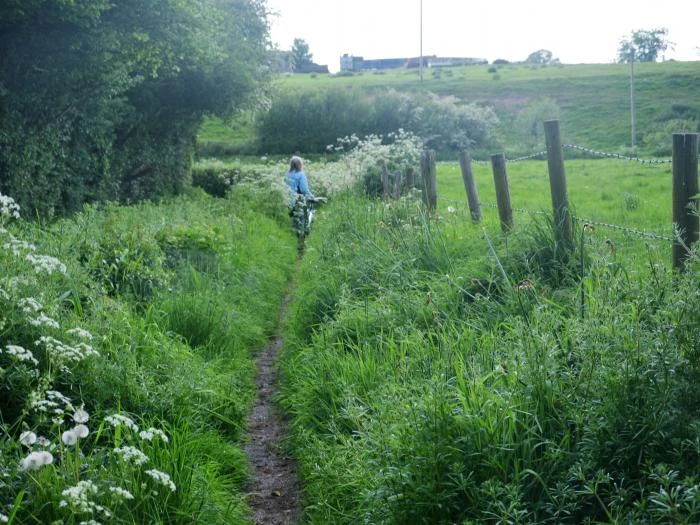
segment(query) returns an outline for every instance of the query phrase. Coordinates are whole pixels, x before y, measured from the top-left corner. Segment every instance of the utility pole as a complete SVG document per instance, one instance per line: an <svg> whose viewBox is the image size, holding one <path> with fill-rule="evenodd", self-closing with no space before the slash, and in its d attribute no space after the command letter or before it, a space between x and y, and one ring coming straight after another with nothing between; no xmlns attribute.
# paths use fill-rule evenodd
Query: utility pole
<svg viewBox="0 0 700 525"><path fill-rule="evenodd" d="M635 50L633 46L631 50L630 71L630 93L631 115L631 144L632 148L636 148L636 126L635 103L634 97L635 93L634 63L635 59Z"/></svg>
<svg viewBox="0 0 700 525"><path fill-rule="evenodd" d="M419 79L422 84L423 78L423 2L424 1L420 0L420 47L419 70Z"/></svg>

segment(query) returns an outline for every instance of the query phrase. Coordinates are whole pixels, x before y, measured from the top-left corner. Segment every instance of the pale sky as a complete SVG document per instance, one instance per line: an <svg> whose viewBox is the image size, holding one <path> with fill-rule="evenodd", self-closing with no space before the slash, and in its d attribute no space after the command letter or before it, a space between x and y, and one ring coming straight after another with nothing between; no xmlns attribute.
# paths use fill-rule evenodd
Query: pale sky
<svg viewBox="0 0 700 525"><path fill-rule="evenodd" d="M620 40L635 30L648 30L665 27L669 30L668 40L675 43L674 50L668 49L664 57L679 60L700 60L700 3L696 0L592 0L575 2L564 0L488 0L477 2L458 0L422 0L422 39L423 55L484 58L490 62L499 58L511 61L523 61L533 51L547 49L564 64L614 62ZM267 0L268 9L278 14L270 17L272 41L282 50L290 50L295 37L307 41L315 62L328 65L331 72L339 71L339 57L345 53L370 59L420 56L421 0Z"/></svg>

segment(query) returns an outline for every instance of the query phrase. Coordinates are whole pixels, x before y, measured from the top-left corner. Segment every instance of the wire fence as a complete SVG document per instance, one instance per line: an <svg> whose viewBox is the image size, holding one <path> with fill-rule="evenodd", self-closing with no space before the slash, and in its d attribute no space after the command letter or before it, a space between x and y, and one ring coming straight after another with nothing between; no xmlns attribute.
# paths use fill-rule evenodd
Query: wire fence
<svg viewBox="0 0 700 525"><path fill-rule="evenodd" d="M585 226L594 226L597 228L605 228L623 232L638 237L657 241L672 242L676 239L672 237L653 232L646 231L620 225L603 222L581 217L574 217L575 220L581 223ZM545 216L550 214L546 211L512 207L512 211L528 215L540 215ZM447 202L453 203L465 206L467 205L467 201L452 199L443 199ZM479 202L480 206L497 209L497 204L485 202Z"/></svg>
<svg viewBox="0 0 700 525"><path fill-rule="evenodd" d="M573 144L563 144L562 147L566 149L576 150L600 158L611 158L644 164L655 165L662 164L671 164L673 159L644 159L637 157L628 156L616 153L605 152ZM513 163L530 160L543 158L547 158L547 151L545 150L512 159L506 159L506 163ZM490 161L476 160L472 159L473 164L488 165Z"/></svg>

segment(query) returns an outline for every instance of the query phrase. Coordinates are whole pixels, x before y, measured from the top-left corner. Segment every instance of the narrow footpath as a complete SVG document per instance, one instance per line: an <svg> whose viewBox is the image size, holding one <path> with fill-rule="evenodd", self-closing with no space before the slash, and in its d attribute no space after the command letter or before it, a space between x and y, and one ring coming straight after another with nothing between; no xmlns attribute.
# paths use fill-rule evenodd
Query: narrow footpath
<svg viewBox="0 0 700 525"><path fill-rule="evenodd" d="M273 398L276 391L276 359L283 345L282 335L276 335L260 353L256 359L257 371L256 384L258 393L247 421L248 440L244 448L253 470L248 487L248 503L252 510L253 523L257 525L291 525L297 523L301 514L299 482L297 478L295 461L284 455L281 443L287 433L287 423L274 404ZM279 313L278 326L282 326L282 322L286 315L293 288L292 280Z"/></svg>

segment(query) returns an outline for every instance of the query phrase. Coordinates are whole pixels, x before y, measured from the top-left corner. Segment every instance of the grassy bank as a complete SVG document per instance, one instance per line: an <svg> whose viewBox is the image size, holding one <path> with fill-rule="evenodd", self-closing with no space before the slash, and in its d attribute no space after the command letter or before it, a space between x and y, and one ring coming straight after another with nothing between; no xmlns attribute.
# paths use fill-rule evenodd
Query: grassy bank
<svg viewBox="0 0 700 525"><path fill-rule="evenodd" d="M481 228L455 213L430 219L412 201L381 203L339 198L323 213L306 254L288 328L288 348L285 354L283 405L293 418L293 445L306 486L306 510L309 523L445 524L461 523L694 523L700 516L697 494L700 477L698 370L700 332L697 257L685 275L674 280L660 261L649 254L646 269L612 254L595 234L586 233L583 252L567 256L556 247L546 220L520 221L506 241L499 233L497 222L489 217Z"/></svg>
<svg viewBox="0 0 700 525"><path fill-rule="evenodd" d="M237 191L231 199L213 199L197 192L167 203L87 208L73 219L47 227L16 220L4 226L0 259L4 272L0 282L0 412L2 416L0 440L0 515L6 523L78 523L91 521L115 523L244 523L247 511L241 492L248 471L240 444L241 432L253 393L253 354L265 343L275 326L278 309L295 261L295 243L286 226L258 212L261 206L253 193Z"/></svg>

